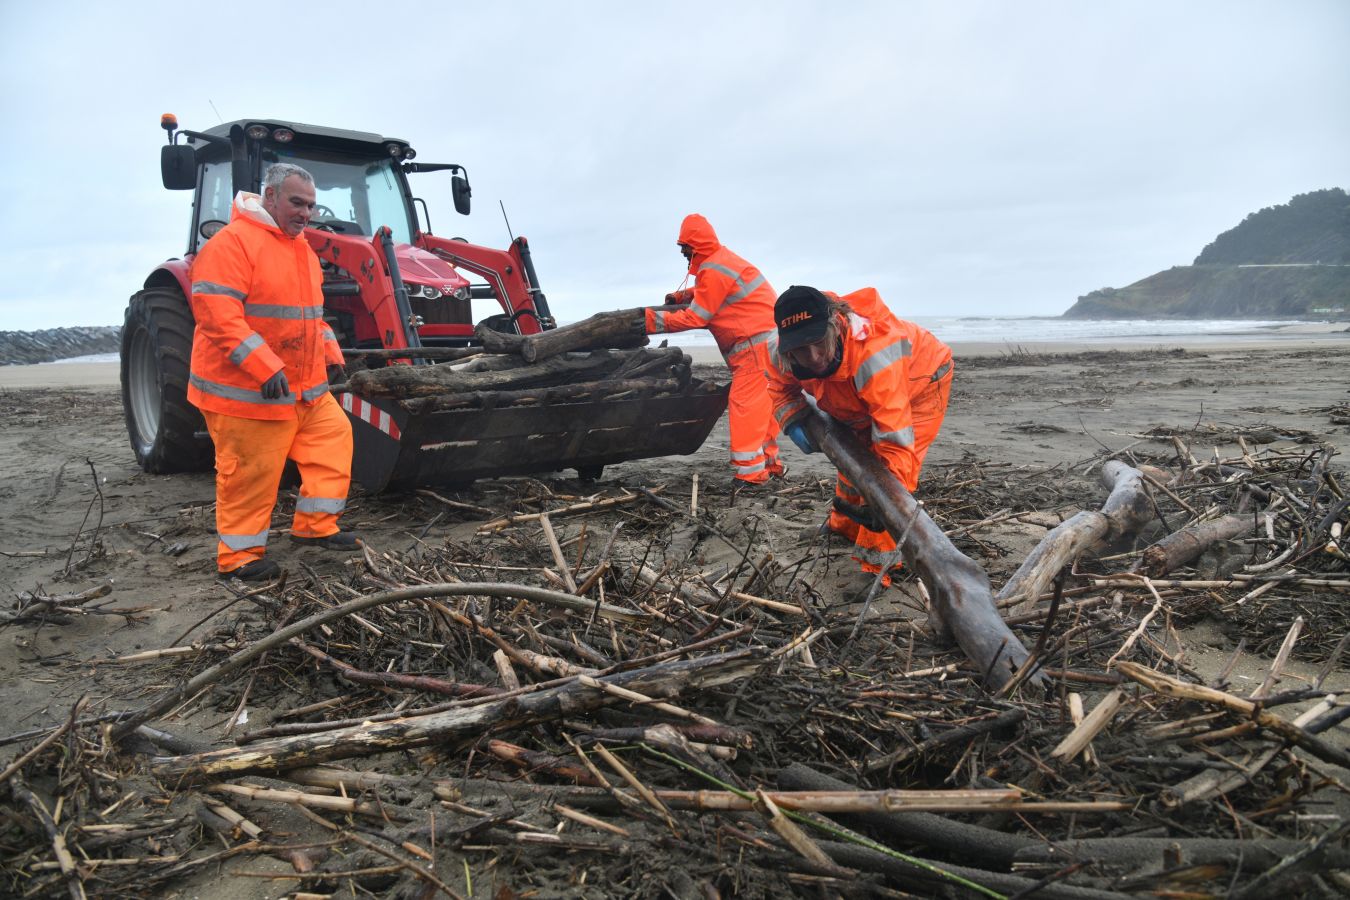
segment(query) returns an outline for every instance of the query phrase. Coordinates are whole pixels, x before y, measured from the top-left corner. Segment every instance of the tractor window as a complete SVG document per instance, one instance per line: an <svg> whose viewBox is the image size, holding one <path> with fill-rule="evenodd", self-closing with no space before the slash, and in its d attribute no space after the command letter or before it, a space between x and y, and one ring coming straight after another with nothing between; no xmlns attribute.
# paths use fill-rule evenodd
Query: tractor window
<svg viewBox="0 0 1350 900"><path fill-rule="evenodd" d="M301 152L279 151L274 158L270 152L265 157L265 163L284 160L302 166L315 178L317 208L311 225L328 227L341 233L371 236L379 225L389 225L395 242L410 243L411 235L408 213L400 182L392 168L393 160L380 160L373 163L368 159L358 159Z"/></svg>
<svg viewBox="0 0 1350 900"><path fill-rule="evenodd" d="M231 161L227 159L206 163L203 170L201 190L194 231L194 246L199 246L209 235L202 235L202 225L210 221L230 222L233 199Z"/></svg>

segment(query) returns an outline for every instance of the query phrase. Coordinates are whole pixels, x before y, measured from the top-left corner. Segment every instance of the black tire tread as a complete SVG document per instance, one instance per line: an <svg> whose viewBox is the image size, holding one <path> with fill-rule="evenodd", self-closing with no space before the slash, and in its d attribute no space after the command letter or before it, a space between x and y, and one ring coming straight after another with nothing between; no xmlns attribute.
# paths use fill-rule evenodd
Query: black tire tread
<svg viewBox="0 0 1350 900"><path fill-rule="evenodd" d="M206 430L200 411L187 400L186 393L190 369L194 322L186 299L178 288L150 287L132 296L127 306L122 337L121 369L122 395L129 436L139 464L145 471L156 474L205 471L212 467L214 460L213 446L208 438L197 437ZM133 336L139 330L147 330L154 345L160 381L160 417L158 433L148 446L140 445L137 438L138 431L129 397L129 350Z"/></svg>

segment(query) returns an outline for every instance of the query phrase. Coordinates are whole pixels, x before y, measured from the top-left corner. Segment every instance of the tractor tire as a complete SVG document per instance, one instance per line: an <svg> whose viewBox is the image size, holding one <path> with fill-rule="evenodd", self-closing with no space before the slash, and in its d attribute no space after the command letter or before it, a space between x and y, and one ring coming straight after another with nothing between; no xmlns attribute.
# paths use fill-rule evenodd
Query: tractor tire
<svg viewBox="0 0 1350 900"><path fill-rule="evenodd" d="M177 288L158 287L145 289L132 296L127 307L121 339L120 365L122 400L130 442L141 469L154 474L208 471L214 462L213 444L205 433L205 423L199 411L187 400L186 392L189 376L194 323L187 301Z"/></svg>

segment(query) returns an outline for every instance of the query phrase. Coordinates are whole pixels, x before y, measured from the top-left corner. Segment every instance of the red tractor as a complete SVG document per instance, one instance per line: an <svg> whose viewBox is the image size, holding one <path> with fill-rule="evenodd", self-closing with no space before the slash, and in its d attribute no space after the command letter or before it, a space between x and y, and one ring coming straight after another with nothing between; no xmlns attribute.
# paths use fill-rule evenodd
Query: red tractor
<svg viewBox="0 0 1350 900"><path fill-rule="evenodd" d="M228 222L236 191L258 192L265 168L276 161L300 164L314 176L318 206L305 235L323 265L325 316L344 349L367 351L474 345L474 301L495 301L494 310L481 323L496 330L525 335L556 327L523 236L502 251L432 234L428 206L410 190L409 174L449 171L456 212L469 214L471 189L462 165L417 162L408 142L375 134L270 120L239 120L199 132L179 130L172 115L161 121L170 137L160 156L164 187L195 192L186 254L157 266L127 305L121 350L122 394L130 440L142 469L155 473L209 470L214 455L199 412L186 399L194 324L188 301L190 264L198 248ZM605 464L697 450L726 406L726 389L695 381L684 395L527 408L410 412L397 401L375 402L344 392L335 395L354 422L354 478L371 491L427 484L465 484L477 478L574 468L584 477L597 477ZM392 363L434 364L411 354Z"/></svg>

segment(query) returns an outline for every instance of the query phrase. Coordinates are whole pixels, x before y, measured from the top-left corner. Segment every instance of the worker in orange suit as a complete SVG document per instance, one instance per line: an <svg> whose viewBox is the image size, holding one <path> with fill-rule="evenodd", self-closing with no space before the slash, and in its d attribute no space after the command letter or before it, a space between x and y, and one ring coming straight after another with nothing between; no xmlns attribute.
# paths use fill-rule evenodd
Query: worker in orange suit
<svg viewBox="0 0 1350 900"><path fill-rule="evenodd" d="M820 409L854 431L911 493L915 491L926 452L938 433L949 401L953 367L951 349L922 327L894 316L872 287L841 296L804 286L792 286L779 297L774 310L778 337L769 386L775 418L789 438L805 453L819 452L805 429L806 416L813 414L803 393L810 393ZM854 542L854 557L866 572L879 573L888 562L897 545L859 491L840 472L827 527Z"/></svg>
<svg viewBox="0 0 1350 900"><path fill-rule="evenodd" d="M231 222L203 246L191 265L191 306L196 321L187 398L202 411L216 454L217 569L222 578L268 579L280 569L265 553L281 475L288 457L298 465L301 485L291 527L292 541L338 551L359 550L360 540L337 526L348 496L353 443L350 422L329 391L328 367L342 365L342 355L332 330L323 319L322 277L318 258L302 235L313 213L316 197L313 176L298 166L277 163L265 173L262 196L240 191L234 200Z"/></svg>
<svg viewBox="0 0 1350 900"><path fill-rule="evenodd" d="M772 477L785 477L786 469L779 460L777 441L778 424L774 421L767 391L770 346L775 339L773 309L776 293L758 269L721 244L711 224L700 214L685 216L676 241L695 280L693 289L680 289L666 296L666 305L689 304L684 309L648 308L645 312L647 333L655 334L707 328L712 334L730 370L731 380L728 404L731 462L737 486L764 484Z"/></svg>

